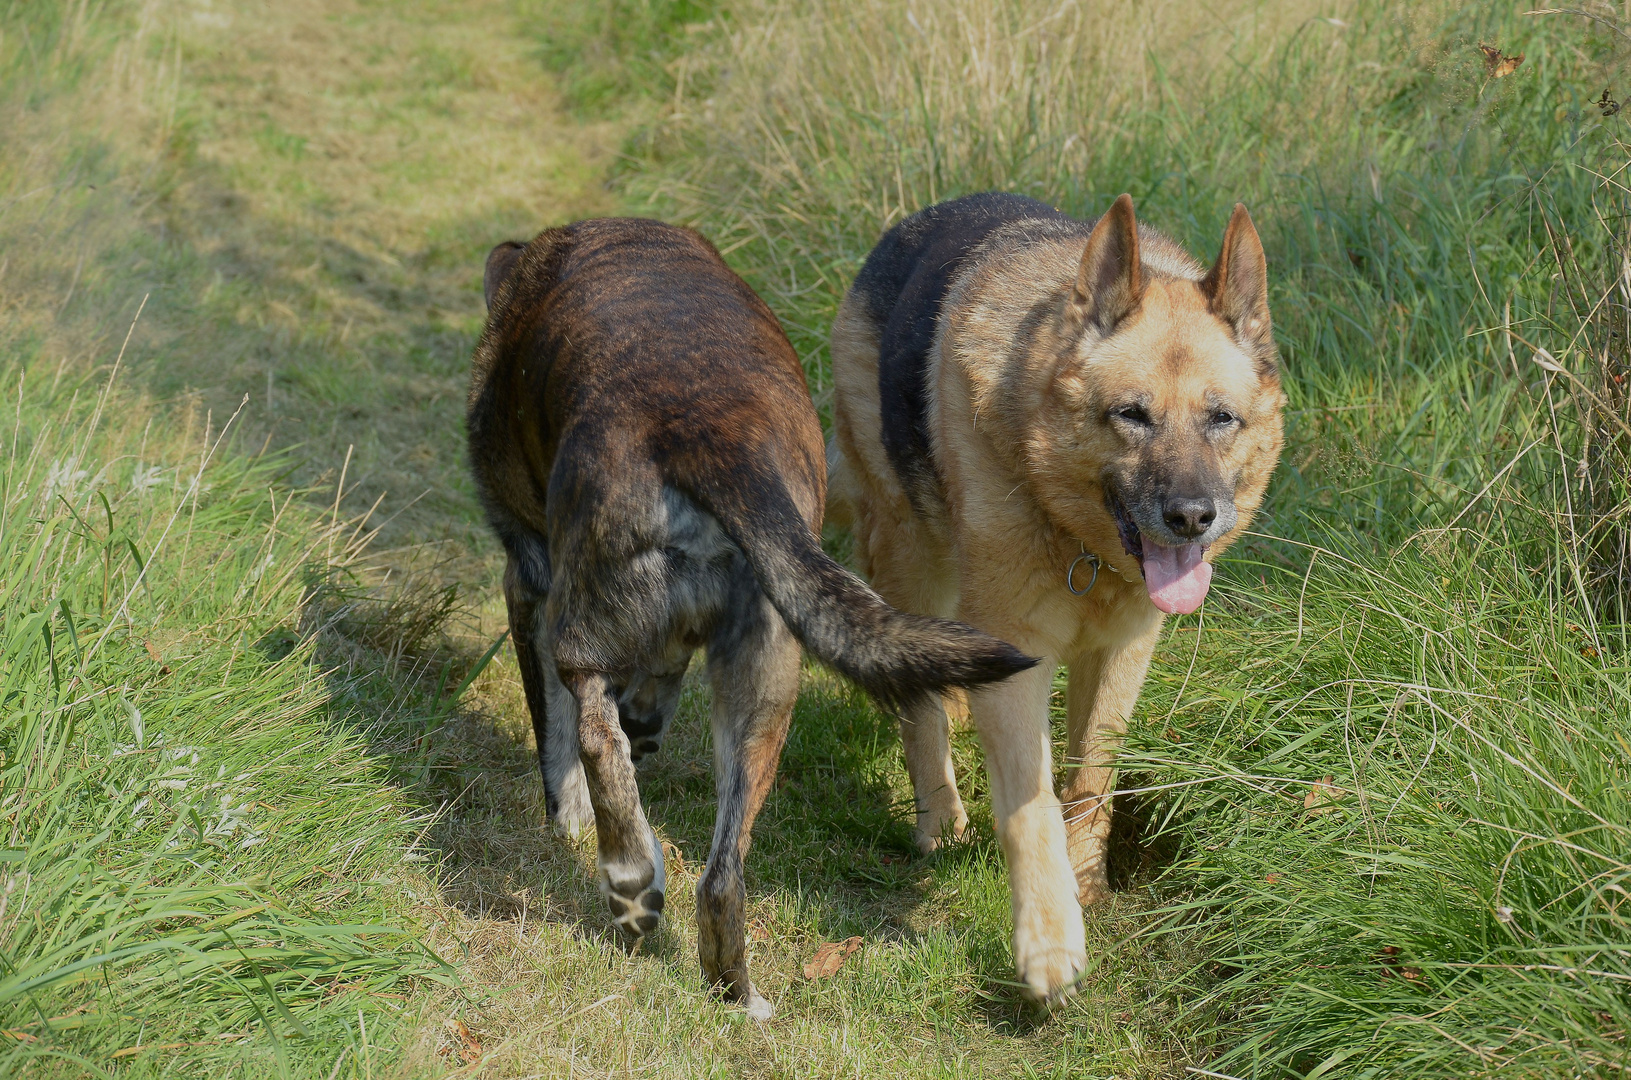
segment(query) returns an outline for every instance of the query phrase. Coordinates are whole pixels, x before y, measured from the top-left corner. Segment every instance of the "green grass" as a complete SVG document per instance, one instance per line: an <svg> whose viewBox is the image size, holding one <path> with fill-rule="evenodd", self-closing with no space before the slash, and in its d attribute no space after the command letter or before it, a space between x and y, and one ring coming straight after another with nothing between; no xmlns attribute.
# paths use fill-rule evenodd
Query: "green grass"
<svg viewBox="0 0 1631 1080"><path fill-rule="evenodd" d="M24 340L5 370L14 392L0 515L0 701L0 799L7 820L0 906L0 1070L11 1076L101 1071L118 1060L125 1075L163 1074L177 1049L211 1075L308 1075L321 1057L362 1053L363 1028L391 1037L415 988L454 981L453 970L420 944L421 932L403 921L403 865L425 823L388 788L355 723L312 665L310 638L291 651L286 643L331 555L344 555L351 530L331 527L280 483L281 461L245 458L224 430L175 429L100 373L96 381L40 362Z"/></svg>
<svg viewBox="0 0 1631 1080"><path fill-rule="evenodd" d="M1631 1001L1626 482L1625 120L1590 106L1606 85L1624 90L1624 39L1589 19L1518 15L1506 5L1231 3L1209 8L968 0L953 4L390 3L262 5L13 4L0 15L0 147L0 224L0 369L10 421L0 522L0 957L0 1072L24 1075L440 1076L467 1068L453 1015L482 1042L468 1075L1059 1076L1611 1076L1623 1071ZM697 222L778 310L827 409L825 334L838 299L881 229L926 202L992 186L1026 191L1088 216L1130 190L1142 215L1210 257L1234 200L1247 200L1268 246L1290 403L1287 452L1259 530L1226 564L1203 619L1175 620L1132 725L1112 903L1087 915L1094 966L1079 997L1050 1017L1028 1009L1012 984L1006 883L972 734L953 736L975 829L934 861L915 856L894 724L833 678L812 668L748 869L755 975L779 1011L763 1030L707 997L697 979L690 895L712 831L704 691L689 690L674 737L641 776L651 818L672 849L669 929L633 957L610 934L589 874L592 846L548 835L513 658L478 664L503 627L496 560L460 464L460 394L480 314L479 263L491 243L580 215L626 210ZM800 967L820 943L854 935L866 943L833 980L806 981ZM1514 76L1485 79L1479 41L1526 55Z"/></svg>

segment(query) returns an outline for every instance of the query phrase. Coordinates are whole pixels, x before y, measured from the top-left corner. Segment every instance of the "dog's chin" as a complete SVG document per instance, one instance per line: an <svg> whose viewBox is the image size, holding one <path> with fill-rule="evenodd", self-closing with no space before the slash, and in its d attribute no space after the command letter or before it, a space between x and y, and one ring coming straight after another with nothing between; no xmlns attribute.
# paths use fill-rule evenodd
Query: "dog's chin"
<svg viewBox="0 0 1631 1080"><path fill-rule="evenodd" d="M1167 614L1190 614L1200 607L1209 589L1212 573L1212 566L1203 559L1207 545L1196 543L1166 546L1146 537L1118 496L1110 491L1106 500L1113 515L1124 550L1138 561L1152 605Z"/></svg>

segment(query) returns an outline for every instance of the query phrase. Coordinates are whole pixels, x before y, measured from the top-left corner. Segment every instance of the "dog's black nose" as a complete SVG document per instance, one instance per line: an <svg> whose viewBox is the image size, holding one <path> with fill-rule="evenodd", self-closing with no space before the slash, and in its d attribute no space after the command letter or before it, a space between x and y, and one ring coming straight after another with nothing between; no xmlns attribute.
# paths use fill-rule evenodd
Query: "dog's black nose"
<svg viewBox="0 0 1631 1080"><path fill-rule="evenodd" d="M1205 533L1217 517L1216 505L1213 499L1204 497L1170 497L1165 502L1163 509L1163 521L1173 533L1187 539L1192 539Z"/></svg>

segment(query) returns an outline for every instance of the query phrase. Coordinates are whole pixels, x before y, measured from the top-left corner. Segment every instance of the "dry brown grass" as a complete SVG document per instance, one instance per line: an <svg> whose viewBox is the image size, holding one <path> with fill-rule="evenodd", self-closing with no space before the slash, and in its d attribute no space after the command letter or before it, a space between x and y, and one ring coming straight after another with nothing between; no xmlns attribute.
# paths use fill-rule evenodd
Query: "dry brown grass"
<svg viewBox="0 0 1631 1080"><path fill-rule="evenodd" d="M1184 110L1205 111L1219 94L1238 92L1243 69L1267 80L1272 47L1297 34L1309 38L1307 63L1329 67L1329 77L1299 81L1300 96L1258 117L1258 136L1233 149L1272 171L1296 167L1316 152L1330 158L1343 125L1330 122L1367 90L1346 78L1368 55L1354 55L1343 17L1359 4L1233 0L1199 9L1177 0L1131 5L1091 0L963 0L935 5L896 0L812 0L799 4L749 3L710 47L682 58L681 86L657 139L682 148L680 166L640 180L635 187L663 211L695 222L753 270L755 283L780 301L780 313L803 315L817 296L826 316L880 231L911 211L954 194L987 189L1014 190L1083 206L1090 213L1116 195L1081 186L1143 150L1130 130L1135 116L1180 101ZM827 318L796 322L795 339L810 360L822 346ZM826 381L819 364L810 364L819 391ZM1123 186L1139 172L1121 169Z"/></svg>

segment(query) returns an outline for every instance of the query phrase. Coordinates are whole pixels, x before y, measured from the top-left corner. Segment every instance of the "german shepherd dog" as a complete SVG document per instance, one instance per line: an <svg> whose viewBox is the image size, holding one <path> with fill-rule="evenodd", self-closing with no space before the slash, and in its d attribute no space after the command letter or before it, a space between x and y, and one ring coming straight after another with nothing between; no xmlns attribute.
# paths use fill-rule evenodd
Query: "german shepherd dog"
<svg viewBox="0 0 1631 1080"><path fill-rule="evenodd" d="M860 566L887 602L906 610L962 619L1046 660L1024 674L969 696L970 712L984 749L1000 843L1010 866L1017 971L1035 996L1048 1000L1068 991L1086 961L1081 907L1104 896L1114 756L1143 682L1166 613L1196 611L1210 586L1212 560L1244 530L1261 500L1282 446L1282 391L1267 299L1266 258L1248 212L1236 205L1216 264L1207 271L1168 237L1138 224L1125 194L1096 222L1077 221L1032 198L987 192L930 207L897 224L873 249L839 310L831 338L836 400L829 517L852 524ZM939 700L918 697L902 713L902 736L916 800L919 845L928 851L967 825L948 749L947 719ZM1053 670L1068 665L1067 780L1061 798L1054 793L1047 717Z"/></svg>
<svg viewBox="0 0 1631 1080"><path fill-rule="evenodd" d="M1004 678L1035 663L1015 649L967 626L898 612L822 552L818 539L826 482L822 435L799 361L771 311L696 232L645 220L606 218L548 230L528 244L502 243L487 258L484 286L490 316L475 352L467 415L470 460L487 516L508 554L504 585L512 637L534 726L549 815L564 831L595 823L599 858L598 884L619 929L633 945L660 922L665 884L662 848L642 813L633 762L659 747L694 650L707 649L718 804L712 850L698 885L699 952L705 979L761 1019L771 1011L749 978L745 956L743 863L752 824L774 777L799 684L800 644L888 704Z"/></svg>

